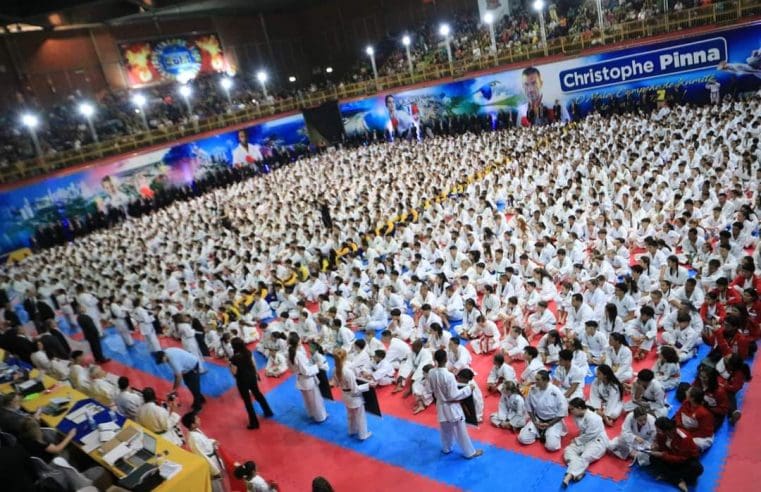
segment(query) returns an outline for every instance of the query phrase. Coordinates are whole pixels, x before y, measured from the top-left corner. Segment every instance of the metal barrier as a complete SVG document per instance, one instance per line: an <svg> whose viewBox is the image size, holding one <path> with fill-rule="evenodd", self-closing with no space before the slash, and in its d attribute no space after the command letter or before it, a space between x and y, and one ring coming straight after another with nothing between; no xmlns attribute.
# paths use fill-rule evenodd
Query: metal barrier
<svg viewBox="0 0 761 492"><path fill-rule="evenodd" d="M235 112L222 114L204 120L160 130L145 131L131 135L127 135L36 159L16 162L0 170L0 184L21 180L80 164L165 143L204 132L223 129L238 124L321 104L328 101L368 96L383 90L451 77L458 78L471 72L544 57L545 49L541 45L502 48L495 54L490 54L487 46L481 46L482 56L455 60L451 66L447 63L417 68L412 75L406 72L379 77L377 81L372 80L339 86L255 107L246 107ZM548 40L546 52L549 56L571 56L587 49L709 25L724 25L733 23L742 18L761 15L761 0L735 0L669 13L665 15L610 26L603 34L581 33Z"/></svg>

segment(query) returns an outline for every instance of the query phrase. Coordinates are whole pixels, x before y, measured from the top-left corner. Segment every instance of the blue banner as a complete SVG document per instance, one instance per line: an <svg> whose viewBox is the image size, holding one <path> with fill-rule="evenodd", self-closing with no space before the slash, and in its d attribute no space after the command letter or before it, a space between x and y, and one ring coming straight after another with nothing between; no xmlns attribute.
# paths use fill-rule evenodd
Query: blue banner
<svg viewBox="0 0 761 492"><path fill-rule="evenodd" d="M597 88L623 83L711 68L727 60L727 41L723 38L712 38L712 39L663 48L613 59L560 72L559 76L561 89L565 92L572 92Z"/></svg>
<svg viewBox="0 0 761 492"><path fill-rule="evenodd" d="M347 136L371 131L410 135L410 128L418 134L421 127L443 120L465 116L492 116L523 126L569 120L572 115L582 115L600 106L622 105L638 106L646 93L657 91L681 102L708 103L711 87L719 86L721 95L757 91L761 85L761 22L714 30L666 41L661 41L534 66L528 63L522 68L380 95L376 97L343 102L339 106Z"/></svg>

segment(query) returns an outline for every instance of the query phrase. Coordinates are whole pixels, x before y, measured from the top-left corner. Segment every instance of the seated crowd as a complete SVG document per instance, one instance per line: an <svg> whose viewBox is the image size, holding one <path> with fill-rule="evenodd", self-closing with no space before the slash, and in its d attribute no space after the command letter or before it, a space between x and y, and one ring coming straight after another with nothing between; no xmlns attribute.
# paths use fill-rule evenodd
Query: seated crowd
<svg viewBox="0 0 761 492"><path fill-rule="evenodd" d="M498 410L485 419L524 446L540 442L550 452L562 450L568 468L563 484L582 479L589 465L608 454L634 462L684 490L703 472L700 458L720 426L740 419L736 396L750 376L747 364L761 335L761 244L758 239L761 178L759 136L761 100L756 98L712 106L663 108L656 114L592 116L576 123L377 144L315 155L256 178L239 181L31 256L0 274L0 289L6 297L0 342L5 350L155 428L141 413L161 413L161 429L180 445L184 439L173 408L142 410L157 398L147 389L123 403L130 382L120 377L114 386L96 364L88 368L80 351L54 350L58 321L82 328L97 360L104 360L85 313L97 330L113 324L130 351L137 331L156 354L167 344L156 335L173 336L200 358L232 358L236 336L267 357L266 376L279 377L288 370L289 344L304 342L315 366L327 369L324 354L343 353L342 367L378 386L393 386L392 392L411 397L410 412L423 412L434 400L427 377L437 350L447 350L447 368L472 389L478 421L484 419L484 396L499 396ZM488 357L494 364L485 381L474 378L473 362ZM696 378L682 379L680 367L701 356ZM666 397L675 391L681 403L674 413ZM571 421L579 432L572 441L563 440ZM24 324L16 311L26 311L32 321Z"/></svg>

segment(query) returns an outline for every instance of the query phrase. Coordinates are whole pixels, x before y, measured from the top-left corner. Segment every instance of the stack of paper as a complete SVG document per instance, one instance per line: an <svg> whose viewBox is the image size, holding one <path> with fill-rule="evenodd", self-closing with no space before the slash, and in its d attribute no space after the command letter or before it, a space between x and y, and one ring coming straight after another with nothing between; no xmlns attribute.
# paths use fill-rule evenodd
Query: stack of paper
<svg viewBox="0 0 761 492"><path fill-rule="evenodd" d="M160 465L159 470L160 475L166 480L169 480L179 473L182 469L182 465L175 462L170 461L166 461Z"/></svg>

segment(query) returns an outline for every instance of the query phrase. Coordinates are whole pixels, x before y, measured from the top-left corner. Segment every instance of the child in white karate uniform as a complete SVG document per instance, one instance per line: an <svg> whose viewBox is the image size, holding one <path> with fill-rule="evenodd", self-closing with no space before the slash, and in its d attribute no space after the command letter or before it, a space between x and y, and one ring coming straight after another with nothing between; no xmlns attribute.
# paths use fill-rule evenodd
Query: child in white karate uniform
<svg viewBox="0 0 761 492"><path fill-rule="evenodd" d="M500 387L500 399L497 412L492 414L490 418L492 425L500 428L518 431L526 425L528 418L525 407L525 402L515 382L507 380Z"/></svg>
<svg viewBox="0 0 761 492"><path fill-rule="evenodd" d="M668 345L660 346L658 359L654 364L652 368L656 378L661 384L666 392L667 391L674 389L679 385L681 378L681 374L679 356L674 348Z"/></svg>
<svg viewBox="0 0 761 492"><path fill-rule="evenodd" d="M417 381L413 381L412 388L412 393L415 398L416 404L413 410L413 414L417 414L425 410L433 401L433 393L428 378L429 371L433 368L433 364L428 364L423 367L423 377Z"/></svg>
<svg viewBox="0 0 761 492"><path fill-rule="evenodd" d="M516 374L514 368L505 362L503 353L498 353L493 356L493 365L487 378L487 391L492 392L499 392L503 383L509 381L516 382Z"/></svg>

